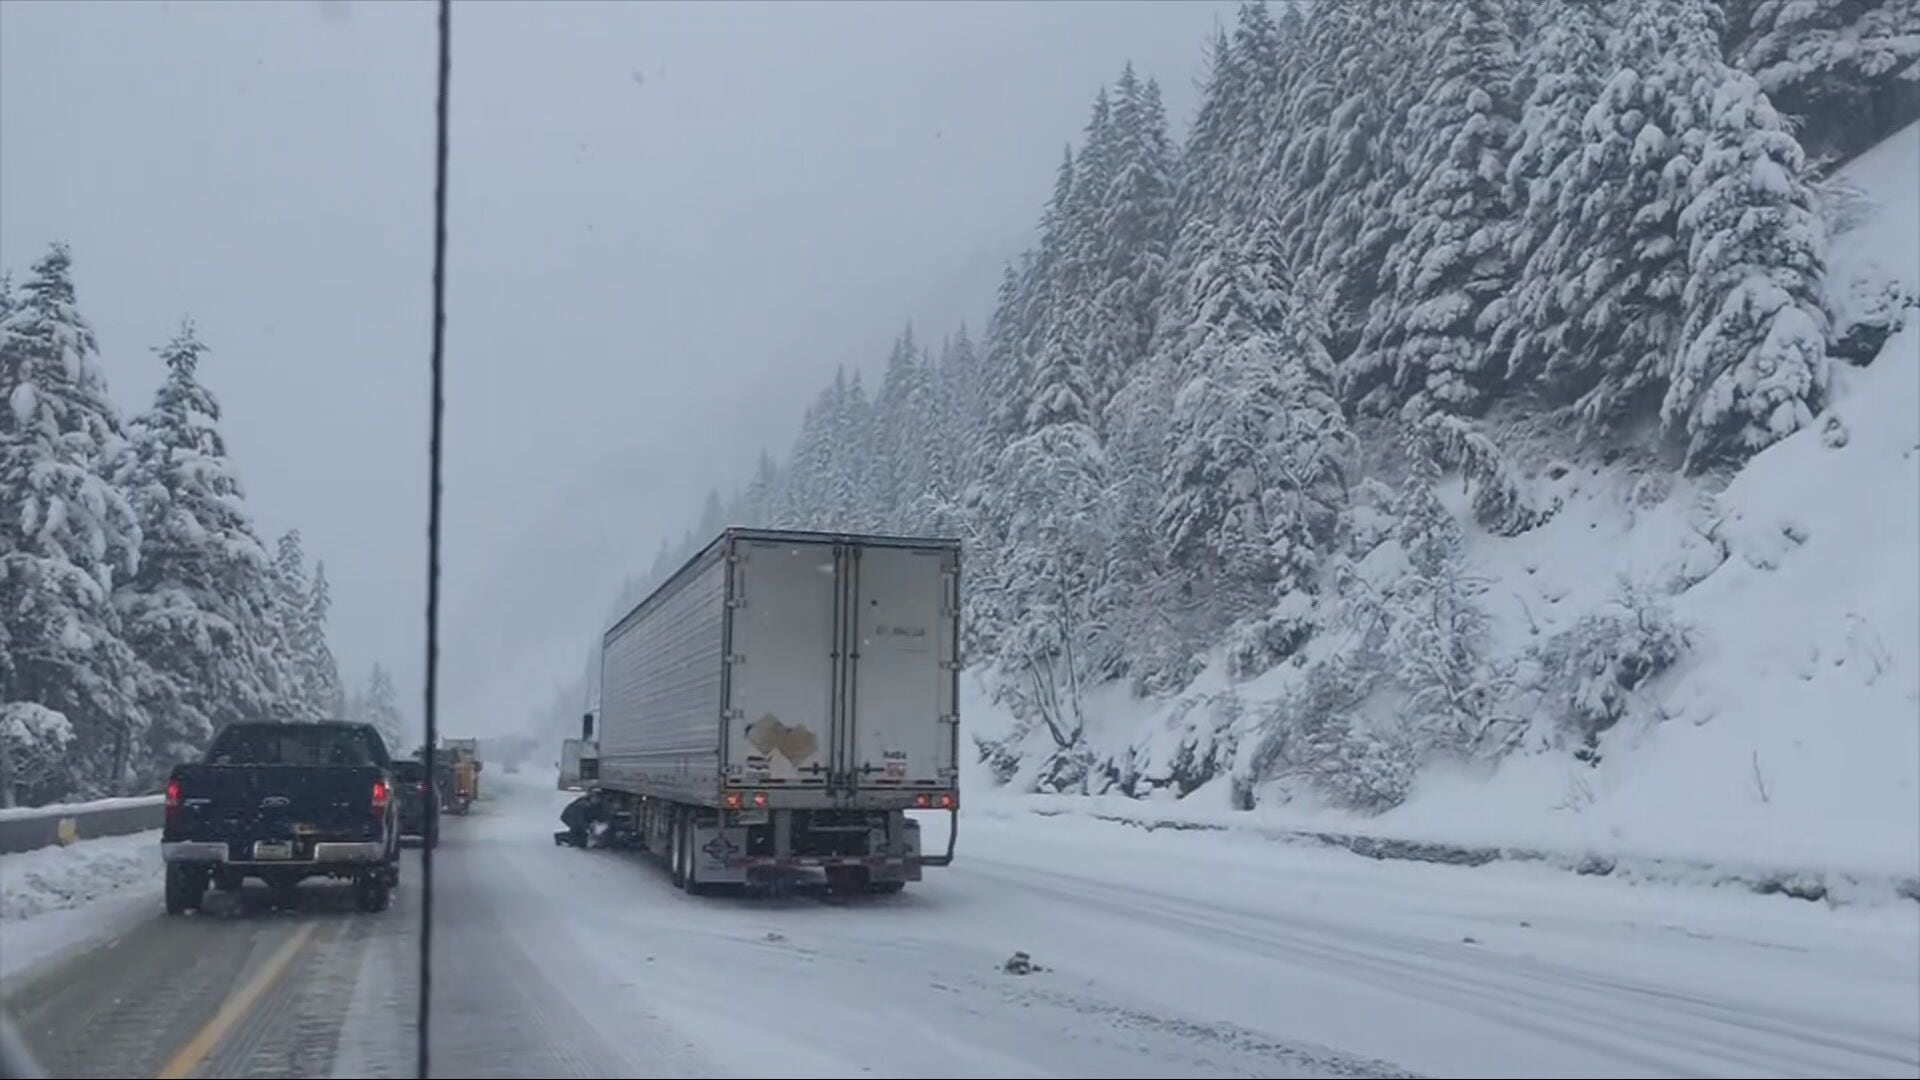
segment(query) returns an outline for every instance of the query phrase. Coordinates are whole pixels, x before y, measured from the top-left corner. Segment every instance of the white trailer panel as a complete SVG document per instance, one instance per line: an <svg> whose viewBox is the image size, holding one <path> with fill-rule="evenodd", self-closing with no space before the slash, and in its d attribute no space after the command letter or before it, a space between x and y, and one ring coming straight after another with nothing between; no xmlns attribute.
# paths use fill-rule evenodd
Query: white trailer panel
<svg viewBox="0 0 1920 1080"><path fill-rule="evenodd" d="M919 789L952 788L956 778L957 558L953 549L878 547L854 548L857 575L852 595L856 644L846 772L859 787Z"/></svg>
<svg viewBox="0 0 1920 1080"><path fill-rule="evenodd" d="M726 618L726 561L716 546L651 596L608 633L603 643L601 716L599 742L600 781L604 785L704 802L714 798L722 751L716 736L722 707L723 635Z"/></svg>
<svg viewBox="0 0 1920 1080"><path fill-rule="evenodd" d="M817 542L750 539L736 543L732 609L728 743L728 781L747 786L827 787L834 711L834 635L838 578L835 547Z"/></svg>

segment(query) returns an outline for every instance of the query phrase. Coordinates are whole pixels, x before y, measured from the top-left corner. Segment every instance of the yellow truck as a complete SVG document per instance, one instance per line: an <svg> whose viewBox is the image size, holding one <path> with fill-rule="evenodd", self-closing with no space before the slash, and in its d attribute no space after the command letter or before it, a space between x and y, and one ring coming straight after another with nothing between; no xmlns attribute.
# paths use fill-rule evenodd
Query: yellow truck
<svg viewBox="0 0 1920 1080"><path fill-rule="evenodd" d="M478 777L482 767L477 755L477 739L468 738L464 739L446 739L442 741L443 749L450 763L452 784L447 804L454 814L463 815L467 813L472 802L479 798Z"/></svg>

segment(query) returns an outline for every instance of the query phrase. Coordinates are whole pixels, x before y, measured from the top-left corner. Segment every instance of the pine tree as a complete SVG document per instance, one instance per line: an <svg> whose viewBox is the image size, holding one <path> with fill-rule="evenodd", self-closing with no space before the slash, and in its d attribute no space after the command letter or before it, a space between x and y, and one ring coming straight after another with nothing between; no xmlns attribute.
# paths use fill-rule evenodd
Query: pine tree
<svg viewBox="0 0 1920 1080"><path fill-rule="evenodd" d="M315 567L305 612L305 643L303 659L306 665L305 680L312 706L323 718L336 719L344 716L347 704L336 661L326 639L327 624L331 606L330 591L323 562L317 562Z"/></svg>
<svg viewBox="0 0 1920 1080"><path fill-rule="evenodd" d="M324 679L321 675L312 612L313 591L309 581L302 540L298 530L289 530L278 539L270 575L273 597L273 621L275 647L280 659L280 666L287 674L282 697L282 719L293 721L329 719Z"/></svg>
<svg viewBox="0 0 1920 1080"><path fill-rule="evenodd" d="M825 494L828 527L835 530L859 531L870 527L874 501L869 487L868 453L872 432L872 407L865 391L861 373L856 370L850 379L837 380L830 453L830 467Z"/></svg>
<svg viewBox="0 0 1920 1080"><path fill-rule="evenodd" d="M873 404L863 484L869 501L868 518L883 531L904 531L912 510L912 503L925 488L919 438L925 419L916 413L926 405L927 363L908 325L894 343L879 392Z"/></svg>
<svg viewBox="0 0 1920 1080"><path fill-rule="evenodd" d="M719 535L727 524L724 511L717 490L710 489L704 502L696 531L696 535L702 538L703 543Z"/></svg>
<svg viewBox="0 0 1920 1080"><path fill-rule="evenodd" d="M918 387L919 399L911 411L915 475L919 488L910 490L908 519L915 528L942 535L952 535L958 520L961 464L971 408L968 399L978 390L979 363L964 323L944 345L939 359Z"/></svg>
<svg viewBox="0 0 1920 1080"><path fill-rule="evenodd" d="M1309 50L1327 50L1331 86L1324 144L1325 162L1315 188L1302 194L1311 261L1297 263L1328 284L1336 298L1331 317L1339 354L1351 351L1381 291L1378 274L1402 227L1392 197L1407 186L1403 130L1422 88L1423 67L1418 32L1431 21L1418 6L1395 0L1333 0L1309 15Z"/></svg>
<svg viewBox="0 0 1920 1080"><path fill-rule="evenodd" d="M140 702L148 697L152 676L123 638L110 595L118 577L136 570L140 540L138 517L111 480L127 449L97 361L94 333L76 309L68 249L56 244L38 261L0 328L0 388L9 406L0 412L0 625L4 625L5 681L0 693L10 736L0 755L27 760L70 733L74 754L47 784L46 795L116 791L134 777L148 721Z"/></svg>
<svg viewBox="0 0 1920 1080"><path fill-rule="evenodd" d="M843 383L839 378L823 391L807 411L790 458L791 463L778 523L781 527L808 529L825 527L827 523L826 503L829 489L839 393L844 393Z"/></svg>
<svg viewBox="0 0 1920 1080"><path fill-rule="evenodd" d="M1608 76L1584 122L1585 148L1572 196L1563 197L1562 226L1572 234L1563 246L1570 254L1553 283L1557 303L1573 322L1547 354L1537 385L1549 401L1570 403L1584 424L1602 428L1632 414L1663 387L1670 373L1682 317L1680 298L1686 274L1686 253L1677 241L1679 208L1692 159L1690 121L1674 102L1693 77L1685 67L1707 59L1695 55L1678 65L1668 53L1673 34L1666 0L1617 0L1608 47Z"/></svg>
<svg viewBox="0 0 1920 1080"><path fill-rule="evenodd" d="M1086 353L1091 382L1091 415L1102 419L1108 401L1146 356L1152 345L1155 309L1165 273L1173 222L1174 199L1173 162L1157 83L1139 80L1129 64L1116 87L1110 124L1112 174L1105 188L1087 193L1097 203L1098 225L1090 232L1096 249L1087 286L1091 307Z"/></svg>
<svg viewBox="0 0 1920 1080"><path fill-rule="evenodd" d="M1586 149L1585 118L1599 99L1607 73L1605 25L1596 0L1550 0L1536 15L1542 26L1540 38L1524 54L1516 83L1529 88L1513 137L1506 177L1506 198L1514 214L1509 259L1520 270L1504 316L1495 329L1490 347L1496 359L1504 359L1509 382L1532 385L1550 356L1580 348L1574 312L1566 305L1568 279L1582 274L1591 256L1581 241L1579 203L1586 193L1581 174Z"/></svg>
<svg viewBox="0 0 1920 1080"><path fill-rule="evenodd" d="M418 741L407 736L403 715L398 704L397 695L390 675L382 665L376 663L354 699L351 714L355 721L372 725L378 731L391 752L397 755L402 752L402 748Z"/></svg>
<svg viewBox="0 0 1920 1080"><path fill-rule="evenodd" d="M1686 91L1688 107L1707 127L1706 143L1691 174L1680 224L1688 240L1689 277L1684 294L1684 346L1661 410L1670 428L1685 432L1688 464L1695 468L1725 460L1738 460L1811 423L1827 392L1826 320L1819 290L1825 270L1824 236L1803 177L1805 165L1800 148L1751 75L1715 63L1702 63ZM1706 0L1687 0L1676 51L1704 52L1713 46L1714 21Z"/></svg>
<svg viewBox="0 0 1920 1080"><path fill-rule="evenodd" d="M754 473L742 496L741 515L743 525L756 528L778 527L778 508L781 504L781 474L770 455L763 448L758 457Z"/></svg>
<svg viewBox="0 0 1920 1080"><path fill-rule="evenodd" d="M122 483L139 516L143 535L139 571L116 587L115 598L129 642L159 676L154 685L164 696L148 705L154 721L147 737L159 767L197 755L213 732L228 723L272 715L279 704L283 678L274 649L273 606L268 557L243 507L243 491L231 470L217 425L222 414L216 398L198 379L198 365L205 350L189 321L159 353L167 372L151 410L131 423L133 454Z"/></svg>
<svg viewBox="0 0 1920 1080"><path fill-rule="evenodd" d="M1809 149L1839 160L1855 155L1920 114L1920 0L1725 0L1723 40L1729 62L1754 76L1775 108L1799 121L1793 126Z"/></svg>
<svg viewBox="0 0 1920 1080"><path fill-rule="evenodd" d="M1388 251L1378 271L1387 302L1376 305L1362 332L1361 350L1345 371L1350 396L1376 407L1398 400L1415 416L1434 410L1472 414L1485 406L1502 368L1491 362L1485 344L1489 329L1502 318L1502 298L1512 277L1505 255L1505 198L1506 148L1514 111L1507 97L1514 72L1509 19L1502 0L1461 0L1445 7L1446 17L1431 20L1420 41L1421 70L1429 86L1407 117L1405 177L1391 204L1399 239Z"/></svg>

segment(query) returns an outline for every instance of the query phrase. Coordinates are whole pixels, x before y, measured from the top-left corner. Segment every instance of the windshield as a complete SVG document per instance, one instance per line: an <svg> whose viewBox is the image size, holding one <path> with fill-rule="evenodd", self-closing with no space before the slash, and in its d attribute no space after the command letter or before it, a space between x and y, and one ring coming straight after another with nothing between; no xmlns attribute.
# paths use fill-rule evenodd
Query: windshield
<svg viewBox="0 0 1920 1080"><path fill-rule="evenodd" d="M373 766L386 764L386 755L375 745L373 732L356 727L325 725L289 725L251 725L228 728L216 737L207 754L207 762L217 765Z"/></svg>
<svg viewBox="0 0 1920 1080"><path fill-rule="evenodd" d="M0 0L0 1021L50 1076L776 1076L1920 1076L1920 0L301 0L273 3Z"/></svg>

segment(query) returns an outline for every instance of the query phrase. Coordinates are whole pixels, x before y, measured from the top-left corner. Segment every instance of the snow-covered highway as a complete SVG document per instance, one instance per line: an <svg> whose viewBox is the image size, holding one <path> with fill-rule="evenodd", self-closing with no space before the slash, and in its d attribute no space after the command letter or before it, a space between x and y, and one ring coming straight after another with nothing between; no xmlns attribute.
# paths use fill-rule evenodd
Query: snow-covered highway
<svg viewBox="0 0 1920 1080"><path fill-rule="evenodd" d="M497 782L472 818L451 819L437 855L432 1063L436 1075L878 1075L895 1076L1251 1075L1914 1076L1920 1073L1920 907L1909 904L1839 908L1715 889L1627 885L1527 867L1462 868L1384 863L1232 836L1152 833L1067 817L970 811L957 864L898 896L841 905L813 895L692 897L673 891L663 871L633 854L556 848L549 840L561 794ZM197 917L138 917L89 950L7 977L5 1004L53 1075L412 1076L420 879L414 852L394 909L373 917L354 912L346 889L310 883L298 912L271 912L255 887ZM40 920L0 922L0 949L28 944ZM1042 970L1020 977L1001 969L1012 951L1027 951Z"/></svg>

